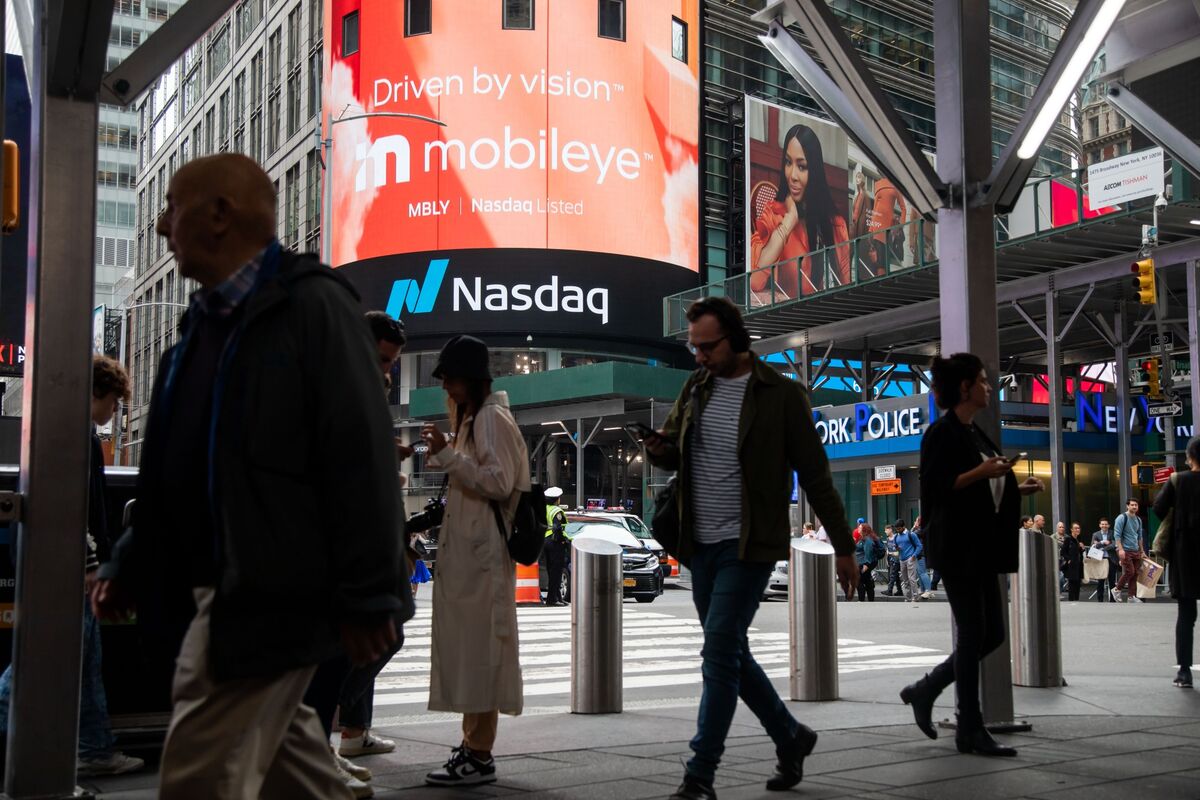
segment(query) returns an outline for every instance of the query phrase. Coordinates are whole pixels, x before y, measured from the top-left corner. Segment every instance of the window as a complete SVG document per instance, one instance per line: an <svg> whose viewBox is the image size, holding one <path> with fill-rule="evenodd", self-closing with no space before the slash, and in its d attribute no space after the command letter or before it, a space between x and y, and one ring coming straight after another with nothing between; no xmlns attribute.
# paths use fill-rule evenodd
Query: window
<svg viewBox="0 0 1200 800"><path fill-rule="evenodd" d="M181 165L187 163L191 160L190 139L186 137L182 141L180 155L180 161Z"/></svg>
<svg viewBox="0 0 1200 800"><path fill-rule="evenodd" d="M293 73L288 77L287 92L287 136L292 136L299 130L301 115L300 105L301 99L301 77L299 73Z"/></svg>
<svg viewBox="0 0 1200 800"><path fill-rule="evenodd" d="M672 53L672 57L687 64L688 56L688 37L687 24L678 18L672 17L672 34L671 39Z"/></svg>
<svg viewBox="0 0 1200 800"><path fill-rule="evenodd" d="M625 0L598 0L598 35L603 38L625 41Z"/></svg>
<svg viewBox="0 0 1200 800"><path fill-rule="evenodd" d="M228 150L230 139L230 92L228 89L220 95L219 102L219 114L218 121L220 148L223 151Z"/></svg>
<svg viewBox="0 0 1200 800"><path fill-rule="evenodd" d="M279 86L281 81L282 65L282 38L281 33L278 28L268 39L268 60L267 71L268 91L275 91Z"/></svg>
<svg viewBox="0 0 1200 800"><path fill-rule="evenodd" d="M526 30L534 30L534 0L503 0L503 21L502 25L503 29Z"/></svg>
<svg viewBox="0 0 1200 800"><path fill-rule="evenodd" d="M299 238L300 173L300 164L296 165L287 170L285 177L285 198L283 242L285 246L293 248L298 244Z"/></svg>
<svg viewBox="0 0 1200 800"><path fill-rule="evenodd" d="M230 60L231 49L230 44L230 27L227 22L216 32L210 35L208 48L207 69L207 83L212 84Z"/></svg>
<svg viewBox="0 0 1200 800"><path fill-rule="evenodd" d="M319 162L318 152L314 150L307 154L306 168L305 197L307 232L309 237L314 236L320 227L321 204Z"/></svg>
<svg viewBox="0 0 1200 800"><path fill-rule="evenodd" d="M315 48L321 43L322 39L323 13L323 0L309 0L308 4L309 12L309 44L310 48Z"/></svg>
<svg viewBox="0 0 1200 800"><path fill-rule="evenodd" d="M405 0L405 36L411 36L429 34L432 30L432 17L431 0Z"/></svg>
<svg viewBox="0 0 1200 800"><path fill-rule="evenodd" d="M342 20L342 53L343 57L351 55L358 52L359 48L359 11L354 11L344 16Z"/></svg>
<svg viewBox="0 0 1200 800"><path fill-rule="evenodd" d="M167 20L170 15L167 0L147 0L146 6L147 10L147 18L152 21L157 21L162 22Z"/></svg>
<svg viewBox="0 0 1200 800"><path fill-rule="evenodd" d="M114 7L114 13L140 17L141 13L142 4L141 0L117 0Z"/></svg>
<svg viewBox="0 0 1200 800"><path fill-rule="evenodd" d="M1094 117L1089 120L1089 137L1093 139L1100 137L1100 132L1099 117Z"/></svg>
<svg viewBox="0 0 1200 800"><path fill-rule="evenodd" d="M142 37L142 32L139 30L115 25L110 28L110 34L109 43L115 45L129 47L135 47L140 44Z"/></svg>
<svg viewBox="0 0 1200 800"><path fill-rule="evenodd" d="M215 109L209 108L205 116L205 152L210 155L216 153L216 126Z"/></svg>
<svg viewBox="0 0 1200 800"><path fill-rule="evenodd" d="M280 113L280 99L278 95L274 95L268 100L267 119L267 156L273 155L279 147Z"/></svg>
<svg viewBox="0 0 1200 800"><path fill-rule="evenodd" d="M234 117L233 123L236 130L243 127L245 123L247 98L246 95L246 73L244 70L235 78L234 87L233 113Z"/></svg>
<svg viewBox="0 0 1200 800"><path fill-rule="evenodd" d="M310 55L310 66L308 72L307 94L308 112L310 118L314 116L319 112L321 101L322 57L322 50L319 48Z"/></svg>
<svg viewBox="0 0 1200 800"><path fill-rule="evenodd" d="M301 62L300 41L301 8L297 7L289 14L287 22L287 63L289 71L299 67Z"/></svg>

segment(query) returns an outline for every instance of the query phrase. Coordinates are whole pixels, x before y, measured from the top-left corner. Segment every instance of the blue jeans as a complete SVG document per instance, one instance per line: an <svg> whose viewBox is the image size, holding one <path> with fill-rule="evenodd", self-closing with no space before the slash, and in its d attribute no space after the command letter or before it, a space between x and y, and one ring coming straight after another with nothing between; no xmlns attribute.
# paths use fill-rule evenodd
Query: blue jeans
<svg viewBox="0 0 1200 800"><path fill-rule="evenodd" d="M928 592L931 588L931 581L928 569L927 569L925 557L921 556L918 560L917 564L918 572L918 578L923 592Z"/></svg>
<svg viewBox="0 0 1200 800"><path fill-rule="evenodd" d="M777 746L787 746L799 731L799 725L786 708L772 683L750 653L747 632L759 605L773 566L767 562L744 562L738 558L738 541L734 539L710 545L697 543L691 563L693 599L704 631L702 676L703 684L696 734L689 744L694 754L687 764L687 773L707 783L713 782L739 696L758 718Z"/></svg>
<svg viewBox="0 0 1200 800"><path fill-rule="evenodd" d="M90 603L85 597L82 639L82 661L78 753L80 759L86 760L101 759L111 755L114 744L102 678L102 656L99 624L93 614ZM7 733L13 671L11 663L0 676L0 731Z"/></svg>

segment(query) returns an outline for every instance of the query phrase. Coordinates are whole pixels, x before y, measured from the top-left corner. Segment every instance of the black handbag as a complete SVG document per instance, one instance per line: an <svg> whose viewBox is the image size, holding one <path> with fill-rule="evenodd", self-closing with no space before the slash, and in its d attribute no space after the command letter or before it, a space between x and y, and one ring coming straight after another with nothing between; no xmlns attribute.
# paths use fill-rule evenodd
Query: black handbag
<svg viewBox="0 0 1200 800"><path fill-rule="evenodd" d="M680 558L682 531L682 523L680 510L678 474L670 478L665 486L656 494L654 514L651 521L651 528L657 541L661 544L668 554L683 563L684 559ZM681 411L681 416L686 415L688 408L698 396L699 384L692 386L688 401Z"/></svg>
<svg viewBox="0 0 1200 800"><path fill-rule="evenodd" d="M546 506L544 490L539 482L533 482L529 491L521 491L511 529L506 532L499 504L496 500L491 503L501 537L505 540L509 554L514 561L525 566L532 566L538 563L545 541L548 526L546 522Z"/></svg>

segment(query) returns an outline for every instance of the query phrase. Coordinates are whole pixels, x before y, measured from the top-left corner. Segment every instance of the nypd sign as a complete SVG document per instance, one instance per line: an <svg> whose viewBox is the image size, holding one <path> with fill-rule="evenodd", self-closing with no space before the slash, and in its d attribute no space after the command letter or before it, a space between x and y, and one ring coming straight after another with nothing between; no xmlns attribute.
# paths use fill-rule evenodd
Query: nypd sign
<svg viewBox="0 0 1200 800"><path fill-rule="evenodd" d="M813 413L815 426L823 444L839 444L922 435L930 422L937 417L931 394L889 399L851 405L817 408Z"/></svg>

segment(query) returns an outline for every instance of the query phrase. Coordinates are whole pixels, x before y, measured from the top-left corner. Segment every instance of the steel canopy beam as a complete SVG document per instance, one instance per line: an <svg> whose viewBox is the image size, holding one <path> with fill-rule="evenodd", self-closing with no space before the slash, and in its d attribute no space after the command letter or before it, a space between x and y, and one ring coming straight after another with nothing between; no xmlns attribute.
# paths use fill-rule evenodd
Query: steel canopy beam
<svg viewBox="0 0 1200 800"><path fill-rule="evenodd" d="M234 0L188 0L110 73L104 75L100 92L102 102L125 107L157 80L234 5ZM102 74L104 61L102 57L95 74ZM111 20L112 0L107 0Z"/></svg>
<svg viewBox="0 0 1200 800"><path fill-rule="evenodd" d="M855 139L871 156L877 167L889 174L897 187L924 216L931 219L935 211L943 206L944 185L931 165L913 140L890 100L886 97L853 47L837 19L822 0L782 0L756 15L754 19L770 22L769 34L761 40L800 83ZM779 19L786 21L793 19L800 25L822 62L838 92L834 93L820 76L825 73L808 57L793 59L793 51L784 51L779 42L789 40L800 49Z"/></svg>
<svg viewBox="0 0 1200 800"><path fill-rule="evenodd" d="M1120 111L1140 130L1149 138L1168 152L1185 168L1195 176L1200 177L1200 147L1191 138L1184 134L1125 86L1117 81L1109 86L1107 97L1108 102Z"/></svg>

